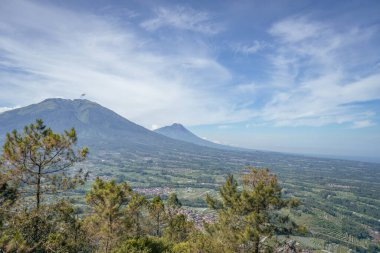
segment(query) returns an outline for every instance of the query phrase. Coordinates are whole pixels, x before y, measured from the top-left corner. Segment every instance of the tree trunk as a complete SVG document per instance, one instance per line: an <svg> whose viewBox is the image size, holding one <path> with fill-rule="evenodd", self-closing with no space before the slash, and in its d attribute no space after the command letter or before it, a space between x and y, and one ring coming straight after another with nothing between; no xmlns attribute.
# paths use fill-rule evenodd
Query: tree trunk
<svg viewBox="0 0 380 253"><path fill-rule="evenodd" d="M158 212L157 221L157 232L156 230L157 236L160 236L160 215Z"/></svg>
<svg viewBox="0 0 380 253"><path fill-rule="evenodd" d="M258 235L254 237L254 249L253 253L259 253L259 250L260 236Z"/></svg>
<svg viewBox="0 0 380 253"><path fill-rule="evenodd" d="M107 237L106 242L105 253L108 253L109 241L109 237Z"/></svg>
<svg viewBox="0 0 380 253"><path fill-rule="evenodd" d="M141 235L141 230L140 223L139 214L137 210L136 213L136 232L135 236L140 237Z"/></svg>
<svg viewBox="0 0 380 253"><path fill-rule="evenodd" d="M107 238L106 245L105 253L108 253L110 245L109 247L109 245L112 238L112 232L113 234L112 225L112 217L113 216L109 215L108 220L108 229L109 229Z"/></svg>
<svg viewBox="0 0 380 253"><path fill-rule="evenodd" d="M36 206L37 210L39 210L41 199L41 175L42 169L40 165L38 168L37 180L37 184L36 201Z"/></svg>
<svg viewBox="0 0 380 253"><path fill-rule="evenodd" d="M37 215L39 215L40 202L41 194L41 166L38 167L37 181L36 198L36 203ZM37 217L34 226L34 236L36 240L37 241L38 241L42 238L39 238L39 217Z"/></svg>

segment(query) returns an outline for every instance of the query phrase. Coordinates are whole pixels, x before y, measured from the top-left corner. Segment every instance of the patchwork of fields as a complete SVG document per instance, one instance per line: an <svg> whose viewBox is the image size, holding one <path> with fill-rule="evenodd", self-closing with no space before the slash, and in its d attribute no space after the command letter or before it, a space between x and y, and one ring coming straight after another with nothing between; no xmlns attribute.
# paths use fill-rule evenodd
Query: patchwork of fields
<svg viewBox="0 0 380 253"><path fill-rule="evenodd" d="M297 197L303 202L297 209L288 213L299 224L305 225L310 232L306 235L293 237L305 248L327 250L333 252L346 252L350 249L360 252L370 251L375 245L380 246L378 234L380 230L380 165L376 164L338 160L306 157L266 152L242 152L224 151L203 155L185 154L178 156L160 153L156 155L134 154L121 150L118 152L99 152L91 157L83 166L92 173L87 188L96 176L109 179L114 177L118 182L128 181L134 189L148 196L160 194L164 197L171 192L177 192L182 202L195 218L203 217L210 220L212 216L205 202L206 193L216 196L219 187L224 181L227 174L235 174L237 178L245 172L245 166L267 167L277 174L283 188L284 197ZM78 189L75 193L79 199L86 189Z"/></svg>

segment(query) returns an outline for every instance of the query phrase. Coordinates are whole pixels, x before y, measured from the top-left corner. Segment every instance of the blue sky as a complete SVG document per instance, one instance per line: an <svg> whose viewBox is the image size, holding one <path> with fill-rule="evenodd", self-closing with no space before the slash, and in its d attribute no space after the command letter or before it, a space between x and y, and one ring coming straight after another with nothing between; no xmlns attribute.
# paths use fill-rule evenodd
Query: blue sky
<svg viewBox="0 0 380 253"><path fill-rule="evenodd" d="M217 142L257 149L327 155L380 157L380 26L380 1L158 1L44 1L3 0L0 4L0 111L35 103L49 97L78 98L84 92L87 97L150 129L178 122L182 123L200 136Z"/></svg>

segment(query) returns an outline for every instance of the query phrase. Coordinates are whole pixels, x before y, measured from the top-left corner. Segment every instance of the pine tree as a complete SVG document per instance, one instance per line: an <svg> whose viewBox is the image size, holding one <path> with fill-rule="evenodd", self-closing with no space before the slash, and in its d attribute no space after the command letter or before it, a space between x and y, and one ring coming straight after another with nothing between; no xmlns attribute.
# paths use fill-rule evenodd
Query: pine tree
<svg viewBox="0 0 380 253"><path fill-rule="evenodd" d="M193 222L187 221L187 219L186 215L182 214L178 214L169 219L168 225L165 230L165 238L169 239L168 240L168 241L178 243L186 241L189 237L192 232L195 228Z"/></svg>
<svg viewBox="0 0 380 253"><path fill-rule="evenodd" d="M131 198L125 211L126 213L126 218L125 222L130 230L130 231L129 235L133 237L141 237L143 234L143 213L144 209L148 206L148 202L145 197L137 193L134 193Z"/></svg>
<svg viewBox="0 0 380 253"><path fill-rule="evenodd" d="M160 196L155 196L152 200L149 207L149 213L152 219L154 229L154 233L152 233L156 236L161 236L162 230L163 225L166 220L165 207L163 202Z"/></svg>
<svg viewBox="0 0 380 253"><path fill-rule="evenodd" d="M127 183L116 184L115 180L105 181L99 178L96 178L91 190L86 196L87 203L92 207L93 215L87 218L87 222L89 231L93 236L95 243L101 243L101 247L107 253L117 241L123 228L123 223L124 209L129 201L132 190Z"/></svg>
<svg viewBox="0 0 380 253"><path fill-rule="evenodd" d="M36 123L25 127L22 135L15 130L11 133L7 133L2 155L0 158L0 163L11 176L10 180L15 185L19 184L23 188L20 192L24 195L33 195L35 199L35 206L38 210L43 200L43 194L55 193L69 189L74 188L78 183L82 183L85 178L81 170L74 176L69 169L77 162L83 161L86 157L88 152L88 148L79 149L76 153L73 148L77 141L75 129L72 129L61 134L54 133L51 129L46 127L41 119L37 119ZM28 208L31 205L27 204Z"/></svg>
<svg viewBox="0 0 380 253"><path fill-rule="evenodd" d="M242 189L240 190L236 181L233 176L229 176L225 184L220 188L221 202L207 195L207 201L210 207L218 211L219 216L217 224L207 226L208 231L226 242L226 246L230 252L252 252L257 253L265 249L270 247L266 242L276 233L291 233L296 226L288 217L280 214L279 210L288 207L293 207L297 205L299 201L292 199L284 200L281 195L281 189L278 183L276 176L272 174L266 169L259 170L249 167L250 172L243 176L243 180Z"/></svg>
<svg viewBox="0 0 380 253"><path fill-rule="evenodd" d="M10 216L9 210L15 203L18 197L18 193L16 188L10 186L7 181L8 179L6 175L2 173L0 173L0 231L1 231L3 224L4 221L9 214Z"/></svg>
<svg viewBox="0 0 380 253"><path fill-rule="evenodd" d="M91 252L92 248L89 242L89 239L87 233L84 228L83 222L79 217L79 209L75 208L72 204L66 201L61 201L49 207L49 214L50 212L49 221L52 225L53 229L48 234L43 246L49 252L60 252L64 253L68 252L72 253L83 252Z"/></svg>
<svg viewBox="0 0 380 253"><path fill-rule="evenodd" d="M80 149L75 152L73 146L77 143L76 131L72 129L61 134L55 133L44 125L42 120L37 120L36 123L25 127L23 132L19 134L16 130L7 134L0 158L0 165L2 172L2 179L6 178L6 183L0 182L1 199L5 198L9 199L0 205L12 203L17 199L16 205L11 209L6 211L13 213L8 218L6 229L2 234L2 243L1 247L22 249L22 251L44 252L45 243L50 233L57 229L54 224L55 209L50 208L53 202L43 202L46 195L50 194L56 198L60 192L73 188L84 181L87 175L80 170L75 174L70 167L86 158L88 152L87 148Z"/></svg>
<svg viewBox="0 0 380 253"><path fill-rule="evenodd" d="M176 193L172 192L169 196L167 203L167 212L168 224L166 228L164 233L165 237L171 242L179 243L185 241L189 238L190 233L195 229L194 223L187 220L187 216L180 213L180 211L182 204L178 198Z"/></svg>
<svg viewBox="0 0 380 253"><path fill-rule="evenodd" d="M0 172L0 253L3 249L4 251L4 245L12 238L6 233L5 233L7 229L7 223L9 224L10 221L13 216L16 216L12 212L12 208L14 205L17 199L18 195L17 189L9 186L8 182L8 178L6 174Z"/></svg>
<svg viewBox="0 0 380 253"><path fill-rule="evenodd" d="M168 199L167 202L167 209L169 218L170 218L177 214L178 210L182 207L182 204L178 198L176 192L175 194L174 192L170 194Z"/></svg>

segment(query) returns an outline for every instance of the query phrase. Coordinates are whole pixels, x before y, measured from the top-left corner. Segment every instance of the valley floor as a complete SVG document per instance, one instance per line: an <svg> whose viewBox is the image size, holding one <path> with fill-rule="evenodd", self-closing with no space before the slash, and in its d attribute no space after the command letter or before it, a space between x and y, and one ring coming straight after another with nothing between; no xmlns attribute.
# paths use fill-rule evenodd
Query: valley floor
<svg viewBox="0 0 380 253"><path fill-rule="evenodd" d="M315 250L322 250L332 252L346 252L350 249L360 252L366 252L372 244L380 246L380 171L379 164L328 159L313 158L265 152L231 152L223 151L219 154L206 155L183 154L176 157L169 155L161 154L154 156L145 154L137 155L121 151L119 152L99 152L91 157L84 165L91 174L89 185L96 176L106 179L115 178L118 182L128 181L135 190L148 196L160 195L164 197L168 196L170 192L176 192L183 203L186 207L185 212L200 225L203 219L213 221L213 214L207 207L205 200L206 193L216 197L220 185L224 182L227 174L243 174L246 165L269 168L278 175L285 197L297 197L303 203L294 211L288 213L298 224L306 226L310 232L307 237L294 237L303 247ZM79 200L85 189L80 189L75 192Z"/></svg>

